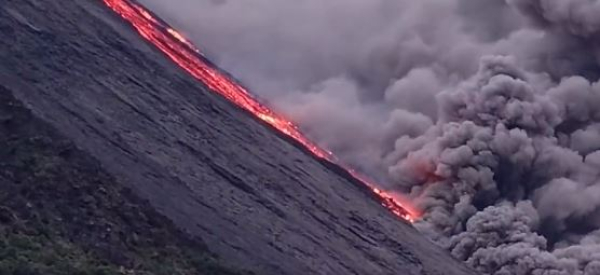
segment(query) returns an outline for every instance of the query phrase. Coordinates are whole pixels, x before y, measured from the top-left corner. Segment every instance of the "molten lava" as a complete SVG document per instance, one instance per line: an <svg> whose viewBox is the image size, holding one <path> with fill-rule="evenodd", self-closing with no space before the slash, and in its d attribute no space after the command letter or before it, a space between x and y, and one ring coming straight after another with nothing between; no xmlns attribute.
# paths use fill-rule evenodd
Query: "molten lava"
<svg viewBox="0 0 600 275"><path fill-rule="evenodd" d="M320 147L301 133L296 125L284 117L276 113L261 103L244 88L235 81L216 68L202 56L200 51L183 35L160 20L142 6L130 0L103 0L105 4L133 26L142 37L159 49L173 61L186 71L213 91L221 95L239 107L251 113L266 123L288 136L294 139L319 158L335 164L345 169L359 181L369 187L380 200L382 205L390 210L400 218L412 222L418 217L417 212L404 206L396 197L375 187L376 185L367 180L355 171L343 165L328 151Z"/></svg>

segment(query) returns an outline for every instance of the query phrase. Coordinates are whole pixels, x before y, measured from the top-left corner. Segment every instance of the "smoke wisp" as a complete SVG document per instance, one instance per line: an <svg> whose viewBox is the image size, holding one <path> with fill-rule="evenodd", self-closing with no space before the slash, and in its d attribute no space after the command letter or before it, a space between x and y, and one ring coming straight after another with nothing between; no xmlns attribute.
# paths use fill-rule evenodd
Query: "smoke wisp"
<svg viewBox="0 0 600 275"><path fill-rule="evenodd" d="M386 188L407 195L425 215L414 225L458 258L485 274L565 274L588 275L600 274L600 82L600 0L329 0L175 1L141 0L187 34L211 59L234 75L273 106L297 121L307 134L346 161L384 183Z"/></svg>

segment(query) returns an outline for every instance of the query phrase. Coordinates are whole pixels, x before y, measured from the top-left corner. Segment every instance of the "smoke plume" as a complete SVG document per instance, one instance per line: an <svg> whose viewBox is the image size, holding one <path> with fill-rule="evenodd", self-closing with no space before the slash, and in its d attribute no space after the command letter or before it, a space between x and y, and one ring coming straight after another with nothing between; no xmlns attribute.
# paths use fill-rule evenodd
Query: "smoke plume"
<svg viewBox="0 0 600 275"><path fill-rule="evenodd" d="M453 254L484 274L566 274L587 275L600 274L600 82L600 0L330 0L174 1L142 0L145 4L184 31L211 59L234 75L273 106L297 121L307 134L349 163L381 181L385 188L404 194L424 213L415 226Z"/></svg>

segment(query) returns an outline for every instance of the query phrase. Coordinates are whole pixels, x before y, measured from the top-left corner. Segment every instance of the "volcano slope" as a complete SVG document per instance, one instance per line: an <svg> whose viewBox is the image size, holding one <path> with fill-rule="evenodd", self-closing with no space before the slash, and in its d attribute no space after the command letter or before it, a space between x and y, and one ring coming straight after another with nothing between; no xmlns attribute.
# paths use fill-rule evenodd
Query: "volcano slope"
<svg viewBox="0 0 600 275"><path fill-rule="evenodd" d="M147 44L124 22L99 1L19 0L3 0L0 4L0 89L3 95L3 123L15 123L27 129L23 135L13 127L2 127L4 152L7 158L15 154L11 146L43 137L44 148L59 164L53 171L76 169L78 173L62 173L74 177L36 190L36 195L23 202L25 208L46 206L43 200L52 201L68 198L72 193L54 190L98 175L125 188L142 201L138 205L168 218L144 225L166 230L164 234L147 235L175 248L199 239L227 265L263 274L472 274L470 270L424 238L408 224L398 219L347 177L325 165L254 118L208 90ZM124 225L135 225L144 214L120 217L115 223L122 223L125 229L117 235L134 238L150 229ZM93 197L106 193L103 179L76 189ZM109 200L96 200L86 213L97 213L109 207L114 213L124 210ZM87 215L68 219L58 219L61 227L77 221L83 224L99 224L98 215ZM85 242L86 227L76 232L65 229L62 234L72 242ZM2 194L6 195L11 181L17 181L13 172L2 176ZM99 257L97 245L84 245L82 249ZM34 117L15 121L17 109ZM48 180L32 170L26 170L34 180ZM74 145L66 156L60 146L66 143ZM17 204L1 206L8 211L20 211ZM126 242L121 249L136 247L136 242ZM42 148L28 147L33 155ZM2 221L4 225L16 213L12 213ZM114 257L117 247L106 252ZM42 227L52 222L41 222Z"/></svg>

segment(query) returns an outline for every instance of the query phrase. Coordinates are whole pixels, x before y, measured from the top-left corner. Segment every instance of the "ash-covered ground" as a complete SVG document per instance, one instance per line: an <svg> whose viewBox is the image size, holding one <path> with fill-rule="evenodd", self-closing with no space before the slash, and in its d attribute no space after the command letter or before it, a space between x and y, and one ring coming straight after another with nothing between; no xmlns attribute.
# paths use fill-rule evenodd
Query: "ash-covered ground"
<svg viewBox="0 0 600 275"><path fill-rule="evenodd" d="M40 119L76 145L79 154L87 154L100 163L98 168L149 203L156 210L192 236L203 240L226 264L264 274L474 274L470 270L426 239L408 224L397 218L355 185L247 114L206 89L145 42L126 24L99 1L5 0L0 3L0 83L2 93L8 93Z"/></svg>

